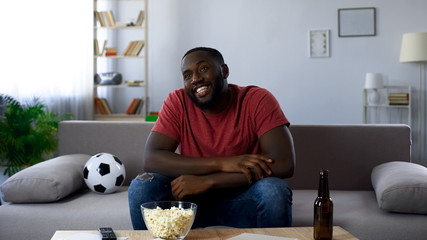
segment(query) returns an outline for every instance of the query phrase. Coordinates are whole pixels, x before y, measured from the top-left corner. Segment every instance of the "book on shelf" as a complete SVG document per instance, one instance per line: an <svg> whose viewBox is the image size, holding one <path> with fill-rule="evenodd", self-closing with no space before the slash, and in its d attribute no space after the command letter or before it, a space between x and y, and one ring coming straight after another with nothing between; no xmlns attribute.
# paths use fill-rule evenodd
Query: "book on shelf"
<svg viewBox="0 0 427 240"><path fill-rule="evenodd" d="M388 98L398 98L409 99L409 93L389 93Z"/></svg>
<svg viewBox="0 0 427 240"><path fill-rule="evenodd" d="M97 39L94 39L94 52L95 56L100 56L99 46L98 41Z"/></svg>
<svg viewBox="0 0 427 240"><path fill-rule="evenodd" d="M117 22L116 20L115 25L115 27L122 28L127 26L127 23L125 22Z"/></svg>
<svg viewBox="0 0 427 240"><path fill-rule="evenodd" d="M135 114L139 114L142 107L144 103L143 99L139 98L134 98L130 104L127 110L126 109L126 114L130 114L128 115Z"/></svg>
<svg viewBox="0 0 427 240"><path fill-rule="evenodd" d="M143 41L137 41L137 45L136 46L134 50L133 48L132 55L133 56L137 56L139 55L141 51L144 46L145 42Z"/></svg>
<svg viewBox="0 0 427 240"><path fill-rule="evenodd" d="M391 101L401 101L406 100L404 101L409 101L409 98L405 98L395 97L389 97L388 100Z"/></svg>
<svg viewBox="0 0 427 240"><path fill-rule="evenodd" d="M105 112L100 99L96 97L94 100L95 100L95 104L98 110L99 114L105 114Z"/></svg>
<svg viewBox="0 0 427 240"><path fill-rule="evenodd" d="M137 20L135 24L135 26L142 26L145 16L145 13L142 9L139 13Z"/></svg>
<svg viewBox="0 0 427 240"><path fill-rule="evenodd" d="M134 114L140 114L141 112L141 110L144 104L144 100L143 99L139 99L136 107L134 111Z"/></svg>
<svg viewBox="0 0 427 240"><path fill-rule="evenodd" d="M388 97L389 105L409 105L409 93L389 93Z"/></svg>
<svg viewBox="0 0 427 240"><path fill-rule="evenodd" d="M141 114L141 111L144 105L144 100L142 99L140 99L140 102L136 112L136 114Z"/></svg>
<svg viewBox="0 0 427 240"><path fill-rule="evenodd" d="M139 98L137 98L135 102L132 106L130 112L130 114L136 114L138 108L141 102L141 99Z"/></svg>
<svg viewBox="0 0 427 240"><path fill-rule="evenodd" d="M143 41L131 41L128 45L123 53L123 56L138 56L144 46L145 42Z"/></svg>
<svg viewBox="0 0 427 240"><path fill-rule="evenodd" d="M106 115L112 114L111 108L110 107L106 99L105 98L101 98L95 97L95 103L98 110L99 114Z"/></svg>
<svg viewBox="0 0 427 240"><path fill-rule="evenodd" d="M107 100L104 98L100 98L103 109L104 107L104 112L109 115L113 113L112 112Z"/></svg>
<svg viewBox="0 0 427 240"><path fill-rule="evenodd" d="M105 27L106 26L104 18L104 14L102 12L96 11L95 10L95 15L98 22L101 27Z"/></svg>
<svg viewBox="0 0 427 240"><path fill-rule="evenodd" d="M409 105L409 101L389 101L389 105Z"/></svg>
<svg viewBox="0 0 427 240"><path fill-rule="evenodd" d="M103 12L105 16L105 17L107 20L108 27L115 27L115 19L112 11L110 10L105 11Z"/></svg>
<svg viewBox="0 0 427 240"><path fill-rule="evenodd" d="M399 97L389 96L388 99L391 100L409 100L409 97Z"/></svg>
<svg viewBox="0 0 427 240"><path fill-rule="evenodd" d="M117 48L113 47L109 48L105 48L105 56L117 56Z"/></svg>
<svg viewBox="0 0 427 240"><path fill-rule="evenodd" d="M142 80L129 80L124 82L128 85L127 86L133 87L136 86L142 86L140 85L144 83L144 81Z"/></svg>
<svg viewBox="0 0 427 240"><path fill-rule="evenodd" d="M102 47L102 52L100 51L99 42L97 39L94 39L94 49L95 47L94 52L95 56L103 56L106 50L107 39L106 41L105 39ZM115 51L113 50L109 50L112 52L113 52ZM115 50L116 54L117 52L117 50Z"/></svg>
<svg viewBox="0 0 427 240"><path fill-rule="evenodd" d="M123 53L123 56L129 56L131 50L134 46L135 45L135 41L131 41L126 48Z"/></svg>
<svg viewBox="0 0 427 240"><path fill-rule="evenodd" d="M134 98L131 102L126 111L126 114L131 114L131 111L134 104L135 106L137 99L138 98Z"/></svg>
<svg viewBox="0 0 427 240"><path fill-rule="evenodd" d="M104 56L104 55L106 51L107 40L104 40L103 48L102 49L102 53L101 51L100 56Z"/></svg>

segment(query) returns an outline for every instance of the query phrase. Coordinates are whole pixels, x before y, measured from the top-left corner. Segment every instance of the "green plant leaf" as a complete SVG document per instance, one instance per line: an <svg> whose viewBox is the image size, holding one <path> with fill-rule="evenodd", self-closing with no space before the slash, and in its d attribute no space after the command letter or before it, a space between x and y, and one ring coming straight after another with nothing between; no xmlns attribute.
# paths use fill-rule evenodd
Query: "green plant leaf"
<svg viewBox="0 0 427 240"><path fill-rule="evenodd" d="M6 163L6 169L4 174L10 176L21 170L23 166L28 166L33 165L53 156L53 152L57 150L57 132L59 122L66 119L72 119L72 114L57 114L52 112L47 109L38 98L34 98L32 103L24 105L9 97L4 112L4 117L0 118L0 158L2 163Z"/></svg>

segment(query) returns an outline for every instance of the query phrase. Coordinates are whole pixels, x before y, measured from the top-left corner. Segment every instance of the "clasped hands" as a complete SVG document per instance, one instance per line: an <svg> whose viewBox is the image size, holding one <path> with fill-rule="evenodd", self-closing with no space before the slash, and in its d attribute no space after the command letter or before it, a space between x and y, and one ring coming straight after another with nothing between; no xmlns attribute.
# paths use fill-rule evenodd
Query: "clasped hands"
<svg viewBox="0 0 427 240"><path fill-rule="evenodd" d="M273 163L273 160L264 156L255 154L246 154L237 156L221 158L216 162L219 172L232 173L243 173L245 176L249 184L251 184L255 181L269 176L273 174L269 164ZM171 186L172 194L176 200L180 200L187 195L199 194L207 191L211 187L211 183L209 175L182 175L171 181Z"/></svg>
<svg viewBox="0 0 427 240"><path fill-rule="evenodd" d="M248 154L244 155L239 156L222 159L220 164L222 172L235 173L243 173L247 179L250 184L254 182L254 180L263 179L264 177L272 175L272 171L268 163L273 163L273 160L264 156L260 155L252 154Z"/></svg>

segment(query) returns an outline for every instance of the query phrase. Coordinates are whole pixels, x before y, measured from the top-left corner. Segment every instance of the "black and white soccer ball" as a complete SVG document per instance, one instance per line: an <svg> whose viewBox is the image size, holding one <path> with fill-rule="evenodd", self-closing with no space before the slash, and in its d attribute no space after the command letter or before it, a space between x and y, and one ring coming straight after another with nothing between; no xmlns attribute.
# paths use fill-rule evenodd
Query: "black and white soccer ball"
<svg viewBox="0 0 427 240"><path fill-rule="evenodd" d="M98 153L90 158L85 165L83 170L84 180L87 186L93 191L98 193L106 194L116 192L120 186L124 183L125 177L125 168L122 162L115 156L111 154L107 153Z"/></svg>

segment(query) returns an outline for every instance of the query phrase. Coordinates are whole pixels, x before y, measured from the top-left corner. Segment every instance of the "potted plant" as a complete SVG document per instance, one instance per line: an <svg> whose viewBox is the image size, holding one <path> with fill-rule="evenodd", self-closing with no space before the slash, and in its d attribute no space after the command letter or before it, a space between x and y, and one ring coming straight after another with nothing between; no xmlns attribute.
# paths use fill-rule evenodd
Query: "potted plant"
<svg viewBox="0 0 427 240"><path fill-rule="evenodd" d="M43 161L48 158L52 157L54 152L57 148L57 135L58 123L66 118L71 118L72 114L64 114L62 115L53 113L45 108L45 107L38 98L34 98L32 103L24 105L11 97L6 95L0 94L0 164L6 167L3 174L10 176L24 168Z"/></svg>

